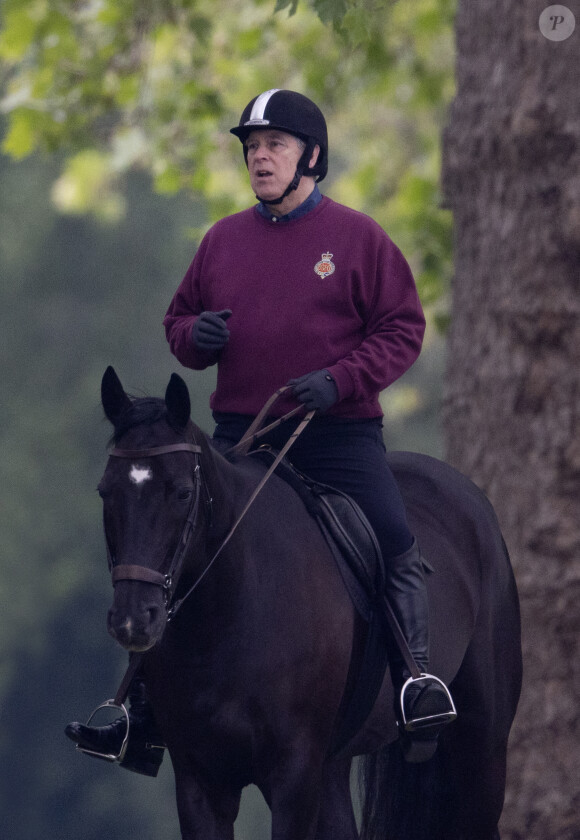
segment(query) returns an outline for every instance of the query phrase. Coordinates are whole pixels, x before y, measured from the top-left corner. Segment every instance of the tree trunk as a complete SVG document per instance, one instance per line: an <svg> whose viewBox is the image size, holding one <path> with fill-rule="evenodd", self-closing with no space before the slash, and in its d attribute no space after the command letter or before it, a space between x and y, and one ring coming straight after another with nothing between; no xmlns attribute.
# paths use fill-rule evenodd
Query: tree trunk
<svg viewBox="0 0 580 840"><path fill-rule="evenodd" d="M520 591L524 642L524 688L511 742L507 796L501 825L503 838L519 840L570 840L580 838L580 753L578 736L580 676L580 252L580 1L567 0L566 7L576 16L577 27L569 38L557 42L542 35L538 22L547 0L460 0L456 22L458 87L444 139L443 189L455 223L455 263L444 416L447 459L483 488L496 508L513 561Z"/></svg>

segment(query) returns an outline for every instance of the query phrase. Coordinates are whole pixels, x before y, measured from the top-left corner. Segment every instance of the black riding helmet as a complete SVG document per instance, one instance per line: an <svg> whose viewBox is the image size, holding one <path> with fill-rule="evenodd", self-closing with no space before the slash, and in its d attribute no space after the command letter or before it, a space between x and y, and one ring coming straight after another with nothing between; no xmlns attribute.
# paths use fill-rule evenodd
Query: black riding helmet
<svg viewBox="0 0 580 840"><path fill-rule="evenodd" d="M327 175L328 155L328 141L326 121L320 109L307 97L294 91L279 89L271 89L254 98L244 109L238 126L231 129L231 133L237 136L244 146L244 156L247 165L247 149L244 143L251 132L260 129L278 129L294 135L305 142L306 146L297 166L296 174L281 197L274 200L268 200L268 204L279 204L291 191L297 188L303 174L315 177L319 182ZM313 167L309 167L309 162L316 144L320 147L318 159Z"/></svg>

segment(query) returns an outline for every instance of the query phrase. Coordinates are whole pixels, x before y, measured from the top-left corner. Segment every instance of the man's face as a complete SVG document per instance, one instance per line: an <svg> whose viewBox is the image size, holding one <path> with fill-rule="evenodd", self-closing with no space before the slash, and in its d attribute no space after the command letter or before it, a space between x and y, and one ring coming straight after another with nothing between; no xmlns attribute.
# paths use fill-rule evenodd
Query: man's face
<svg viewBox="0 0 580 840"><path fill-rule="evenodd" d="M304 146L299 139L292 135L278 130L264 129L251 132L246 141L248 168L251 186L255 194L265 201L276 198L282 194L292 180L294 176L298 162L303 152Z"/></svg>

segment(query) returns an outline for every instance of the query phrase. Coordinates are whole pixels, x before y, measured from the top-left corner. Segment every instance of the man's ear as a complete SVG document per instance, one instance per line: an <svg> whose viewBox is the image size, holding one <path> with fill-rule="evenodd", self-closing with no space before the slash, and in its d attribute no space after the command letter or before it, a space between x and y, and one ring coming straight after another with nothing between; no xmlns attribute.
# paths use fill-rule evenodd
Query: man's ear
<svg viewBox="0 0 580 840"><path fill-rule="evenodd" d="M311 158L309 162L309 168L313 168L315 165L318 159L320 151L320 147L318 144L314 146L313 152Z"/></svg>

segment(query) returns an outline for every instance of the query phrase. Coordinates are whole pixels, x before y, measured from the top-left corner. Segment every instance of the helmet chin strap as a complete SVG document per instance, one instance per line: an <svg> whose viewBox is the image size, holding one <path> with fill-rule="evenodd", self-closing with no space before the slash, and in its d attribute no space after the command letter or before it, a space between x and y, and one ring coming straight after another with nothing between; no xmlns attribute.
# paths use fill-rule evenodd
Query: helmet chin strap
<svg viewBox="0 0 580 840"><path fill-rule="evenodd" d="M309 164L315 144L310 141L306 146L299 161L293 178L285 190L278 198L272 199L265 199L256 194L256 199L266 205L280 205L290 193L298 188L305 169L309 168Z"/></svg>
<svg viewBox="0 0 580 840"><path fill-rule="evenodd" d="M302 177L302 169L298 167L294 176L294 177L283 193L278 198L270 199L263 198L256 194L256 199L266 205L277 205L283 202L283 201L292 191L296 190Z"/></svg>

